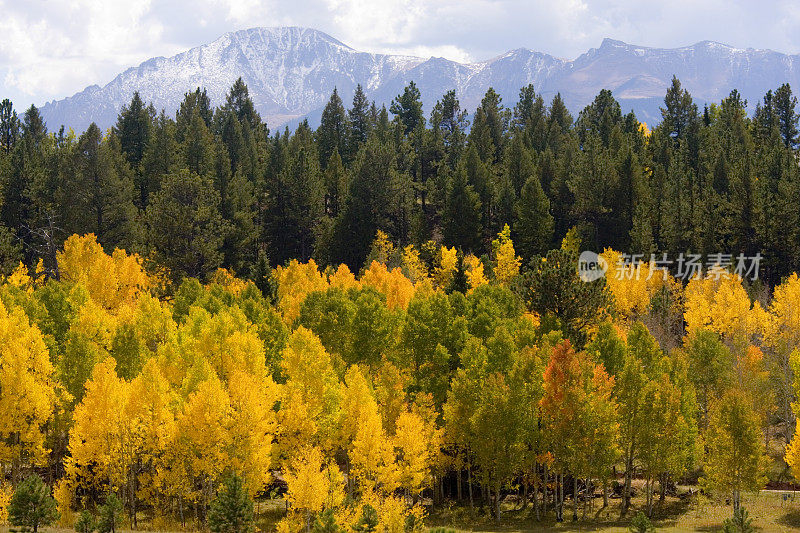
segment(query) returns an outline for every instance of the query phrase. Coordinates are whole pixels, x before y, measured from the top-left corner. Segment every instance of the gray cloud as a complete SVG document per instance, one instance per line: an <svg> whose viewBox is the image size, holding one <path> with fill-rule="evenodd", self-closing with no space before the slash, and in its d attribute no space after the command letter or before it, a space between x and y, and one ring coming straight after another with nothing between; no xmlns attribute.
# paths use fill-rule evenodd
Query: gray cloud
<svg viewBox="0 0 800 533"><path fill-rule="evenodd" d="M0 0L0 97L10 97L19 108L72 94L91 84L106 84L118 72L153 56L168 55L212 41L225 32L255 26L295 25L319 28L355 48L370 51L442 56L457 60L481 60L521 46L571 59L609 37L647 46L674 47L709 39L744 48L767 48L793 53L800 51L800 5L787 0L765 0L757 3L747 0L675 0L668 2L613 0L291 0L201 0L109 2L105 0L33 0L25 2Z"/></svg>

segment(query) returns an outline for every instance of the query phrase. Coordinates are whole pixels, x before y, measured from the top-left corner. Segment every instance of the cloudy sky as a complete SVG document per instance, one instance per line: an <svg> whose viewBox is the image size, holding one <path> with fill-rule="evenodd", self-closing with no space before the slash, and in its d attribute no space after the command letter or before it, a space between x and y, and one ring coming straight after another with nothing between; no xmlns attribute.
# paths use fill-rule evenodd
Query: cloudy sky
<svg viewBox="0 0 800 533"><path fill-rule="evenodd" d="M800 4L795 0L667 0L653 2L646 0L183 0L164 2L153 0L0 0L0 98L11 97L17 109L70 95L91 84L105 85L120 71L154 56L168 56L211 41L226 32L256 26L296 25L320 29L357 49L376 52L396 52L427 56L442 56L456 60L483 60L513 48L525 47L571 59L609 37L647 46L677 47L708 39L743 48L767 48L790 53L800 53Z"/></svg>

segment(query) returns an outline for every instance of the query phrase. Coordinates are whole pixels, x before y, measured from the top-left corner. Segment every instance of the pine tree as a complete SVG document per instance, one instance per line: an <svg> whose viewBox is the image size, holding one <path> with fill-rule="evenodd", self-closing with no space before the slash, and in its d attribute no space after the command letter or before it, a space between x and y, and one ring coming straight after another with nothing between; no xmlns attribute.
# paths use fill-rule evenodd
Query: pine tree
<svg viewBox="0 0 800 533"><path fill-rule="evenodd" d="M201 278L212 272L221 264L222 258L221 247L228 228L219 212L219 194L214 188L210 178L198 175L187 170L164 175L161 189L152 196L146 213L147 241L152 247L162 264L166 266L176 280L183 275Z"/></svg>
<svg viewBox="0 0 800 533"><path fill-rule="evenodd" d="M786 148L797 148L798 126L798 121L800 117L796 111L798 99L794 96L788 82L779 87L774 94L774 107L781 137Z"/></svg>
<svg viewBox="0 0 800 533"><path fill-rule="evenodd" d="M536 255L543 255L551 244L553 239L554 219L550 212L550 202L543 190L537 176L531 175L525 182L518 200L515 206L515 222L513 227L517 246L524 261L529 260Z"/></svg>
<svg viewBox="0 0 800 533"><path fill-rule="evenodd" d="M109 492L106 496L105 501L99 510L99 517L97 527L98 533L116 533L120 522L123 505L119 497L114 492Z"/></svg>
<svg viewBox="0 0 800 533"><path fill-rule="evenodd" d="M150 138L150 132L155 115L155 111L152 106L146 107L140 96L136 90L129 105L123 107L118 116L116 125L112 130L119 139L122 152L133 170L138 173L140 164L144 156L145 150Z"/></svg>
<svg viewBox="0 0 800 533"><path fill-rule="evenodd" d="M395 180L396 172L394 154L390 146L381 143L377 137L372 137L361 150L353 166L348 194L334 228L334 239L336 254L332 259L347 264L354 272L360 269L369 251L370 245L379 229L389 230L391 208L394 200L391 185Z"/></svg>
<svg viewBox="0 0 800 533"><path fill-rule="evenodd" d="M422 112L421 94L415 83L412 80L404 89L403 93L395 98L390 105L389 111L396 115L403 127L404 134L408 135L412 132L417 129L418 125L424 124L424 118Z"/></svg>
<svg viewBox="0 0 800 533"><path fill-rule="evenodd" d="M223 480L221 487L211 505L208 517L209 529L214 533L252 533L255 529L253 506L253 502L245 488L240 477L230 474Z"/></svg>
<svg viewBox="0 0 800 533"><path fill-rule="evenodd" d="M224 110L232 112L241 124L247 124L252 132L259 133L263 128L261 118L255 108L254 103L250 97L248 88L240 76L235 82L227 94Z"/></svg>
<svg viewBox="0 0 800 533"><path fill-rule="evenodd" d="M149 204L150 195L156 192L160 187L163 176L176 170L179 161L178 152L178 147L175 136L175 122L165 114L163 110L153 122L150 137L145 149L142 160L142 171L138 177L136 186L137 194L136 206L141 210L145 210Z"/></svg>
<svg viewBox="0 0 800 533"><path fill-rule="evenodd" d="M679 140L684 138L693 122L697 121L697 106L693 102L691 96L687 90L683 89L680 82L675 75L665 97L665 107L661 108L662 122L660 129L664 131L666 135L674 139Z"/></svg>
<svg viewBox="0 0 800 533"><path fill-rule="evenodd" d="M21 531L37 533L39 527L49 525L57 519L59 515L56 509L56 503L50 494L50 490L37 474L32 474L17 486L9 504L8 511L9 522L15 526L21 526Z"/></svg>
<svg viewBox="0 0 800 533"><path fill-rule="evenodd" d="M130 169L120 150L119 139L114 136L104 139L98 127L93 122L80 138L76 147L74 165L75 171L74 180L65 184L65 192L71 209L64 225L69 233L94 233L102 244L112 249L116 246L127 246L132 240L133 227L135 208L133 203L134 193L134 184Z"/></svg>
<svg viewBox="0 0 800 533"><path fill-rule="evenodd" d="M467 183L465 171L461 170L455 172L450 183L442 221L444 241L447 245L454 246L466 252L478 252L482 249L481 242L481 202L473 187Z"/></svg>
<svg viewBox="0 0 800 533"><path fill-rule="evenodd" d="M365 143L373 127L375 120L371 117L370 110L370 104L363 90L361 84L358 84L353 98L352 106L347 114L350 130L347 137L348 143L347 157L348 161L354 159L361 145Z"/></svg>
<svg viewBox="0 0 800 533"><path fill-rule="evenodd" d="M20 122L16 112L14 111L12 102L5 98L0 104L0 149L6 154L10 154L14 147L20 135Z"/></svg>
<svg viewBox="0 0 800 533"><path fill-rule="evenodd" d="M347 118L345 110L336 88L335 87L330 99L324 109L321 118L321 122L315 133L317 142L321 168L325 169L336 151L340 156L347 153L348 140L347 135L348 129Z"/></svg>

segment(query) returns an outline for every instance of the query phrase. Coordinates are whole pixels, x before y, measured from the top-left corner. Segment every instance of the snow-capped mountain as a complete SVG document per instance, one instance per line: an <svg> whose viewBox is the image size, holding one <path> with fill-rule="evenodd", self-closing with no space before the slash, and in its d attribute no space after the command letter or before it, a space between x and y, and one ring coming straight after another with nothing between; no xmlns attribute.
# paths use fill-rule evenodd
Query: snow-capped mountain
<svg viewBox="0 0 800 533"><path fill-rule="evenodd" d="M287 26L283 28L256 28L229 33L212 42L168 58L156 57L123 72L102 88L94 84L74 96L45 104L41 110L51 129L62 123L81 132L93 121L103 128L113 125L120 108L128 103L137 89L144 100L173 115L185 93L198 87L206 88L214 106L222 103L229 88L239 76L243 78L260 113L272 128L306 117L315 123L335 86L347 105L360 82L371 99L388 104L411 79L419 86L427 110L446 91L455 88L464 108L473 111L488 88L493 86L508 106L516 102L520 88L530 83L549 101L558 91L575 114L592 100L602 88L611 89L626 111L633 109L641 119L654 123L660 120L659 107L673 75L677 75L698 103L718 101L736 87L753 107L767 91L787 82L800 87L800 55L788 55L767 50L739 49L708 41L682 48L661 49L636 46L609 39L572 61L521 48L482 62L464 64L441 58L425 58L360 52L317 30Z"/></svg>

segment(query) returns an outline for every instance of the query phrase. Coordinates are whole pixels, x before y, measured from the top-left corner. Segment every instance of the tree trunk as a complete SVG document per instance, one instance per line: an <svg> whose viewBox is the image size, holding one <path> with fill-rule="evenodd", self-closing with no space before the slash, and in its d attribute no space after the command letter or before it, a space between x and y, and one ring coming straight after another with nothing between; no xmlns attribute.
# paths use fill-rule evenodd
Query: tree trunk
<svg viewBox="0 0 800 533"><path fill-rule="evenodd" d="M474 509L473 485L472 483L471 472L471 465L468 465L468 471L467 469L468 477L468 487L469 497L470 509Z"/></svg>
<svg viewBox="0 0 800 533"><path fill-rule="evenodd" d="M527 509L528 503L528 485L523 476L522 487L522 504L521 509L523 510Z"/></svg>
<svg viewBox="0 0 800 533"><path fill-rule="evenodd" d="M462 502L462 469L459 468L457 472L457 500L459 503Z"/></svg>
<svg viewBox="0 0 800 533"><path fill-rule="evenodd" d="M577 476L573 476L573 512L572 521L578 521L578 515L577 511L578 505L578 480Z"/></svg>
<svg viewBox="0 0 800 533"><path fill-rule="evenodd" d="M545 464L543 470L543 499L542 497L543 505L543 513L546 517L547 514L549 493L548 495L548 476L549 476L547 463Z"/></svg>
<svg viewBox="0 0 800 533"><path fill-rule="evenodd" d="M630 506L631 479L632 477L632 457L630 453L626 461L626 468L624 480L623 494L622 511L622 515L625 516Z"/></svg>
<svg viewBox="0 0 800 533"><path fill-rule="evenodd" d="M540 515L538 495L538 475L535 474L533 482L533 503L535 516L537 521L541 520L540 519Z"/></svg>
<svg viewBox="0 0 800 533"><path fill-rule="evenodd" d="M501 518L500 501L501 496L500 491L500 484L498 481L495 486L495 512L496 520L499 524Z"/></svg>

